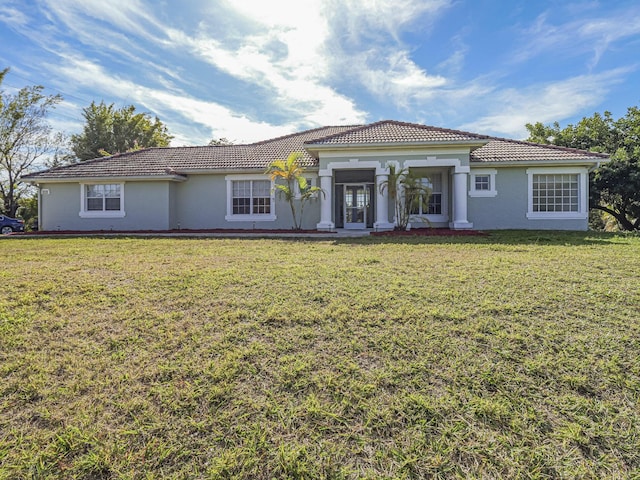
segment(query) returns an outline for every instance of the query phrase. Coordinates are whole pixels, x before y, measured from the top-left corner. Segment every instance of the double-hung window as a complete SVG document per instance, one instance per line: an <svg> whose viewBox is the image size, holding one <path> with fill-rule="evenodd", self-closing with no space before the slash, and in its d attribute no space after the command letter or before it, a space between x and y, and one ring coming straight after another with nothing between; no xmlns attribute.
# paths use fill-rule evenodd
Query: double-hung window
<svg viewBox="0 0 640 480"><path fill-rule="evenodd" d="M81 202L80 217L121 217L125 216L124 207L124 185L120 183L112 184L81 184Z"/></svg>
<svg viewBox="0 0 640 480"><path fill-rule="evenodd" d="M532 169L527 170L529 186L528 188L529 198L528 218L587 218L587 203L586 199L587 175L586 169L580 168L555 170L551 169Z"/></svg>
<svg viewBox="0 0 640 480"><path fill-rule="evenodd" d="M274 195L271 181L263 176L230 175L226 177L227 183L228 204L226 220L235 221L266 221L275 220L275 212Z"/></svg>
<svg viewBox="0 0 640 480"><path fill-rule="evenodd" d="M270 190L271 186L269 180L237 180L232 182L232 214L237 215L262 214L271 214L271 195Z"/></svg>

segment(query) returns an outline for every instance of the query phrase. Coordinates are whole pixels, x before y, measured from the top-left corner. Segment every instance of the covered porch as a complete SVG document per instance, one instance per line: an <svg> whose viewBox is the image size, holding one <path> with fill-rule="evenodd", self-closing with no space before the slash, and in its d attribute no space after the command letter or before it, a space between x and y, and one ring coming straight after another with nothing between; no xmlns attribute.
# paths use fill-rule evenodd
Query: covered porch
<svg viewBox="0 0 640 480"><path fill-rule="evenodd" d="M320 196L321 217L316 229L323 231L335 231L335 229L385 231L393 230L396 224L394 216L394 206L386 187L389 176L389 165L393 163L398 168L409 169L425 179L432 191L429 203L412 213L412 226L420 226L420 223L438 227L447 227L455 230L472 229L474 225L467 220L467 208L469 167L461 165L458 159L440 159L429 157L423 160L387 161L350 159L349 161L331 162L323 169L319 170L320 186L326 194Z"/></svg>

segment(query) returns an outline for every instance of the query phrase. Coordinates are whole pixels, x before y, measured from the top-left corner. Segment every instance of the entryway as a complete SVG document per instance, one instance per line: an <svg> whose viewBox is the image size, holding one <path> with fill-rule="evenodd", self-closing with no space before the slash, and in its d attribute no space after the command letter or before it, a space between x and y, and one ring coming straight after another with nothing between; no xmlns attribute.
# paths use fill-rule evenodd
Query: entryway
<svg viewBox="0 0 640 480"><path fill-rule="evenodd" d="M366 229L367 211L370 205L370 200L369 189L364 185L344 185L344 229Z"/></svg>
<svg viewBox="0 0 640 480"><path fill-rule="evenodd" d="M373 228L375 213L375 176L373 170L342 170L335 173L334 197L335 227L351 230L361 230Z"/></svg>

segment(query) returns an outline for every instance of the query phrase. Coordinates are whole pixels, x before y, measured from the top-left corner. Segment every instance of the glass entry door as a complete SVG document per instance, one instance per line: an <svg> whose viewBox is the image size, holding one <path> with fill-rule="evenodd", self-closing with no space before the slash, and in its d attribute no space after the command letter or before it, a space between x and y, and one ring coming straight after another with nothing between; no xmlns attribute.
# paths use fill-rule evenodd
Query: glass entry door
<svg viewBox="0 0 640 480"><path fill-rule="evenodd" d="M344 185L344 229L366 229L367 210L370 204L369 189L364 185Z"/></svg>

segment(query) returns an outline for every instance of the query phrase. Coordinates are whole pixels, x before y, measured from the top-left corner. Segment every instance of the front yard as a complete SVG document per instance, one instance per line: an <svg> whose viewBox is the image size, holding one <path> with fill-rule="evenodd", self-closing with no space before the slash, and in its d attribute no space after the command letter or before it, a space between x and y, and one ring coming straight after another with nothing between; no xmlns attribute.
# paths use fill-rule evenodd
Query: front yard
<svg viewBox="0 0 640 480"><path fill-rule="evenodd" d="M0 478L332 478L634 478L640 474L640 237L587 233L503 232L484 237L410 237L306 241L282 240L93 238L89 239L2 239L0 281Z"/></svg>

